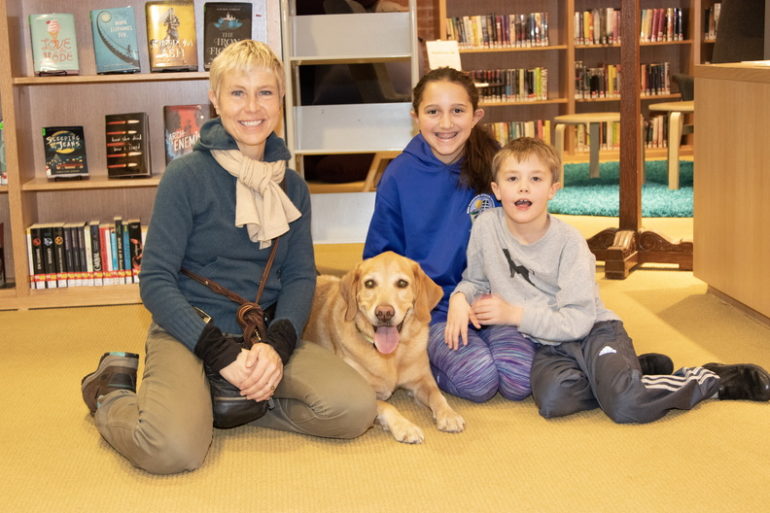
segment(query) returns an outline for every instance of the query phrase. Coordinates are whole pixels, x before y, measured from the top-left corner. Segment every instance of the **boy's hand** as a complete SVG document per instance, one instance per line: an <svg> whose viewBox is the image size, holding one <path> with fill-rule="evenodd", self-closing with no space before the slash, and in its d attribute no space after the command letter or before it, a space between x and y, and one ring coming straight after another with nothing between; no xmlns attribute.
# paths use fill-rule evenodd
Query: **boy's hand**
<svg viewBox="0 0 770 513"><path fill-rule="evenodd" d="M487 325L513 325L517 326L520 324L523 310L518 306L512 305L495 295L487 294L474 301L471 310L480 323Z"/></svg>
<svg viewBox="0 0 770 513"><path fill-rule="evenodd" d="M477 329L481 327L479 322L472 310L463 293L455 293L450 298L448 315L444 334L445 338L445 342L449 348L455 350L459 349L460 341L465 346L468 342L468 324L470 320Z"/></svg>

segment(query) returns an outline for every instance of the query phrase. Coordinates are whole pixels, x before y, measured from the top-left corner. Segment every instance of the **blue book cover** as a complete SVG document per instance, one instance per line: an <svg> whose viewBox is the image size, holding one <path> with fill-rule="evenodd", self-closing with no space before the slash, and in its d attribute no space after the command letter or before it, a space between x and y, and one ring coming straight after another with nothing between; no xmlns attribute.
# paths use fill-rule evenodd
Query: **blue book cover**
<svg viewBox="0 0 770 513"><path fill-rule="evenodd" d="M118 8L98 9L90 11L97 74L124 73L135 73L140 71L140 64L134 11L132 7L122 7Z"/></svg>
<svg viewBox="0 0 770 513"><path fill-rule="evenodd" d="M29 20L34 68L35 74L40 75L60 75L79 74L79 65L76 34L73 14L68 13L29 14Z"/></svg>

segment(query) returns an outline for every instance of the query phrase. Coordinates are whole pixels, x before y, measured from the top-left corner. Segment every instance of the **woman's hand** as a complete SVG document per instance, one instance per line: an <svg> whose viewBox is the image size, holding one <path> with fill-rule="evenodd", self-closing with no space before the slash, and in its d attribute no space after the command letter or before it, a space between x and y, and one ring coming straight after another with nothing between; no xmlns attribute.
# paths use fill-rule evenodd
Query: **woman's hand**
<svg viewBox="0 0 770 513"><path fill-rule="evenodd" d="M489 325L513 325L517 326L520 324L523 310L521 307L509 304L498 296L490 294L479 297L472 305L471 310L474 315L482 324Z"/></svg>
<svg viewBox="0 0 770 513"><path fill-rule="evenodd" d="M241 395L256 401L268 400L272 396L283 375L283 365L276 351L270 346L264 343L257 343L252 346L251 350L242 350L234 362L220 370L220 374L231 383L241 390Z"/></svg>
<svg viewBox="0 0 770 513"><path fill-rule="evenodd" d="M445 342L449 348L455 350L459 349L460 341L465 346L468 342L468 323L472 322L475 327L479 329L480 325L465 297L463 293L457 293L450 296L448 315L444 334Z"/></svg>

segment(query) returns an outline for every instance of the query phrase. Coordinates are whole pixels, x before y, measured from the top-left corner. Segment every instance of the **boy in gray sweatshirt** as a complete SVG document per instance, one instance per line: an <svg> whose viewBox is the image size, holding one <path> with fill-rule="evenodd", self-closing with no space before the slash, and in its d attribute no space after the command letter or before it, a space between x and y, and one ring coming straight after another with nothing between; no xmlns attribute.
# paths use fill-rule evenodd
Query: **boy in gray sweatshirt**
<svg viewBox="0 0 770 513"><path fill-rule="evenodd" d="M669 358L663 355L637 355L621 320L601 302L595 277L595 259L582 235L573 227L547 214L548 202L559 188L560 160L551 147L539 139L519 138L508 144L494 158L492 190L503 206L485 211L474 222L468 247L467 267L450 300L445 339L448 346L455 348L466 342L469 322L478 328L482 325L511 324L538 344L531 372L533 397L543 417L552 418L598 407L618 423L644 423L659 419L672 409L689 409L707 398L770 401L770 375L761 367L751 364L726 364L710 363L697 367L685 367L674 372Z"/></svg>

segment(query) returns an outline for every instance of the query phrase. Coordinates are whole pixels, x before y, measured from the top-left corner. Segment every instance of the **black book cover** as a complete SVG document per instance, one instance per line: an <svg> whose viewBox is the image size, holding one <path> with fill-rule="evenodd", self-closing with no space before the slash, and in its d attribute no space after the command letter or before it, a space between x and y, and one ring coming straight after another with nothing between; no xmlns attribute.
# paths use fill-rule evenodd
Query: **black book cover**
<svg viewBox="0 0 770 513"><path fill-rule="evenodd" d="M54 126L41 128L44 145L45 164L47 178L60 179L82 178L88 176L84 131L82 126Z"/></svg>
<svg viewBox="0 0 770 513"><path fill-rule="evenodd" d="M58 288L65 288L68 286L67 275L69 270L67 266L64 227L64 223L56 223L52 225L52 230L56 276L56 280Z"/></svg>
<svg viewBox="0 0 770 513"><path fill-rule="evenodd" d="M204 6L204 44L203 48L204 62L204 68L208 70L213 59L229 44L246 39L251 39L252 29L251 17L252 13L252 3L210 2L206 2Z"/></svg>
<svg viewBox="0 0 770 513"><path fill-rule="evenodd" d="M109 178L127 178L146 177L151 175L151 170L149 149L148 118L145 112L116 114L109 114L105 116L105 131L107 170Z"/></svg>

